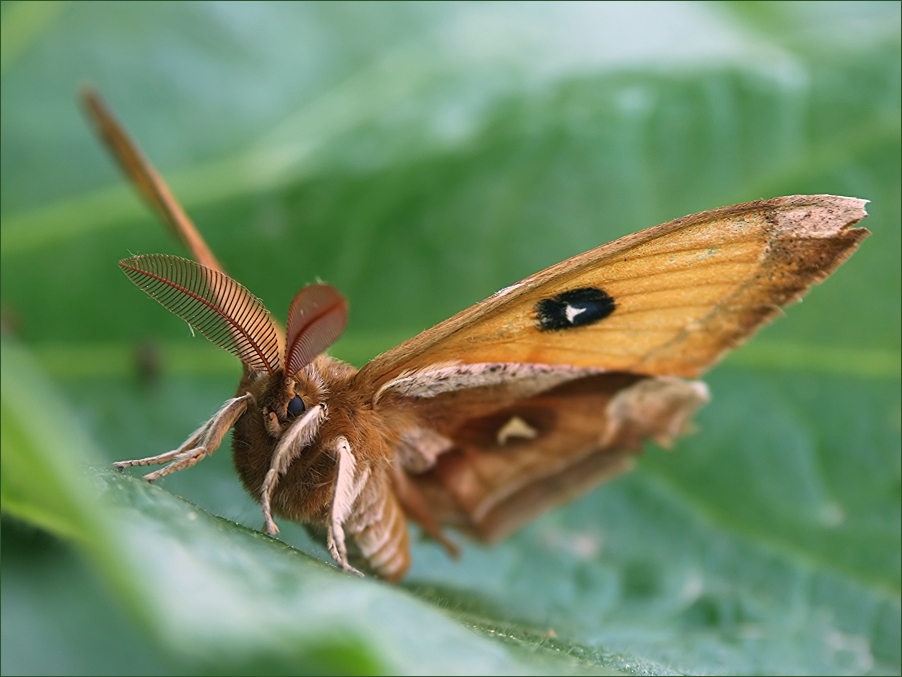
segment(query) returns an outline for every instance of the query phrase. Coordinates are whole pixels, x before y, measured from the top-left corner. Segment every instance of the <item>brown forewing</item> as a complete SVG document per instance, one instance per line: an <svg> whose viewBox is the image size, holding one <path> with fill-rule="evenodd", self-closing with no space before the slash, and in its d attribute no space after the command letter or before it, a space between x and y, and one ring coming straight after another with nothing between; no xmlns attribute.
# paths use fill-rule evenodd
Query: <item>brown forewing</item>
<svg viewBox="0 0 902 677"><path fill-rule="evenodd" d="M779 312L779 307L799 299L811 285L824 279L852 253L869 231L850 227L865 216L864 200L826 195L782 197L723 208L681 218L614 241L549 268L507 288L374 359L362 368L356 380L360 388L373 392L399 374L447 362L470 364L508 362L594 367L634 373L695 377ZM537 303L563 292L589 287L601 289L617 304L613 313L598 323L575 330L541 331L536 314Z"/></svg>
<svg viewBox="0 0 902 677"><path fill-rule="evenodd" d="M438 441L419 434L431 450L416 462L416 450L404 452L412 479L441 523L455 524L485 541L499 538L542 511L570 499L630 466L630 455L648 438L667 444L706 397L702 384L672 378L697 376L780 311L780 307L799 299L811 285L824 279L852 253L869 231L851 227L866 215L862 199L821 195L786 197L723 208L683 218L631 235L560 263L498 293L371 361L357 374L356 385L364 392L391 394L376 406L409 408ZM450 367L499 363L593 369L606 372L578 378L541 393L520 397L514 384L468 387L464 378L458 390L427 396L411 391L411 378L437 382ZM597 289L613 299L614 312L591 324L551 330L541 325L541 303L567 291Z"/></svg>

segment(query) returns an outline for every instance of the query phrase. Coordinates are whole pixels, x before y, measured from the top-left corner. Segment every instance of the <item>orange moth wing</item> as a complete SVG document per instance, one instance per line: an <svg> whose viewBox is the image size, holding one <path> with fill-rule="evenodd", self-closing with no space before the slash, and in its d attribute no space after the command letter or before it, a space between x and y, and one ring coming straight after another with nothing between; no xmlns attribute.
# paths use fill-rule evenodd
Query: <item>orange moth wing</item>
<svg viewBox="0 0 902 677"><path fill-rule="evenodd" d="M825 195L783 197L741 204L695 214L635 233L571 258L514 284L372 360L360 370L359 383L378 387L402 373L452 361L465 364L507 362L576 366L661 375L698 376L729 350L751 336L757 328L780 313L779 307L800 299L811 285L823 280L853 252L869 231L850 227L866 216L865 200ZM565 292L597 288L613 301L614 309L600 321L561 330L543 330L537 305Z"/></svg>
<svg viewBox="0 0 902 677"><path fill-rule="evenodd" d="M544 510L584 492L630 466L632 453L648 438L668 445L683 429L691 414L708 399L702 382L682 380L696 377L837 268L869 233L853 225L866 216L864 200L826 195L778 197L704 212L641 231L562 262L505 289L374 359L357 373L357 387L370 390L379 406L409 408L421 423L401 450L401 460L440 522L453 524L487 541L500 538Z"/></svg>

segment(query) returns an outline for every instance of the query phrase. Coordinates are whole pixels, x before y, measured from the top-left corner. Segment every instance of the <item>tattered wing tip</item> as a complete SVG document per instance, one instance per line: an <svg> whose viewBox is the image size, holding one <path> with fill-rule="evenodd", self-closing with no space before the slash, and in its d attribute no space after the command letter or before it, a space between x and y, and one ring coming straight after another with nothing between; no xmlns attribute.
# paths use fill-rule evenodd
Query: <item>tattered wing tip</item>
<svg viewBox="0 0 902 677"><path fill-rule="evenodd" d="M868 215L865 206L869 201L864 199L823 194L791 196L779 199L779 208L776 214L776 232L778 236L817 238L832 238L842 234L856 234L858 242L869 234L868 230L851 228Z"/></svg>

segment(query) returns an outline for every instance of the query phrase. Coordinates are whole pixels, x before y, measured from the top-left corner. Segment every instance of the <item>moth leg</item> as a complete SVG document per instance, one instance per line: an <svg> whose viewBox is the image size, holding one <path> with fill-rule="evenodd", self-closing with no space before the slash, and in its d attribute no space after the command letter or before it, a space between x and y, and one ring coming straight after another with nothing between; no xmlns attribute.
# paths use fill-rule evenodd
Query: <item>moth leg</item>
<svg viewBox="0 0 902 677"><path fill-rule="evenodd" d="M168 464L156 471L144 475L144 479L150 482L175 472L192 466L216 450L228 431L245 412L252 397L249 393L242 396L230 399L203 425L197 430L177 449L157 456L141 459L118 462L113 465L120 470L129 467L143 465L150 465L167 462Z"/></svg>
<svg viewBox="0 0 902 677"><path fill-rule="evenodd" d="M351 565L348 560L344 528L344 524L350 515L353 506L370 472L366 471L355 480L356 464L348 439L339 436L336 447L338 458L337 477L331 510L330 523L328 527L327 546L331 555L343 570L362 576L364 575Z"/></svg>
<svg viewBox="0 0 902 677"><path fill-rule="evenodd" d="M264 516L264 531L272 536L280 532L273 519L271 504L273 494L280 479L287 471L290 465L299 457L301 453L312 441L325 414L324 405L318 405L309 409L302 418L295 422L282 437L273 454L270 466L265 477L261 490L260 500Z"/></svg>
<svg viewBox="0 0 902 677"><path fill-rule="evenodd" d="M154 456L138 459L115 462L114 467L120 471L129 467L151 465L158 465L167 462L187 450L196 446L206 428L209 426L209 420L190 435L188 439L180 445L177 449Z"/></svg>

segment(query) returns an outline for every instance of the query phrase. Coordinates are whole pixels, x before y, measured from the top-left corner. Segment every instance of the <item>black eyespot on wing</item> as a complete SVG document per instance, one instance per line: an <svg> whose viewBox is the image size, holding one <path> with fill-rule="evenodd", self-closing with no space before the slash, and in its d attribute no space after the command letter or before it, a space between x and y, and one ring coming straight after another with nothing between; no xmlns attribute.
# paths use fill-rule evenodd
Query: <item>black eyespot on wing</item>
<svg viewBox="0 0 902 677"><path fill-rule="evenodd" d="M553 330L568 329L590 325L599 322L613 313L616 308L615 300L602 289L587 287L567 291L556 296L538 301L535 307L538 322L540 330Z"/></svg>
<svg viewBox="0 0 902 677"><path fill-rule="evenodd" d="M306 405L300 396L295 395L288 404L288 416L293 419L303 413L306 409Z"/></svg>

